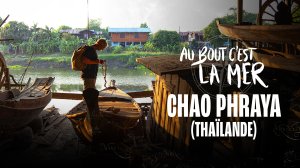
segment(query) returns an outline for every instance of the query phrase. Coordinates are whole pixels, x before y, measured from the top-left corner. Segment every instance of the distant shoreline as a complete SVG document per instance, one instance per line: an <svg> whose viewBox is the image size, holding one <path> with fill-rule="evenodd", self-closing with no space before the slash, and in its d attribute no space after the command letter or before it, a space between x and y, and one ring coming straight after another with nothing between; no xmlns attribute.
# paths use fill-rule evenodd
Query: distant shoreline
<svg viewBox="0 0 300 168"><path fill-rule="evenodd" d="M139 57L158 56L166 55L170 55L170 53L160 52L123 52L118 54L108 53L99 53L98 55L100 59L104 59L107 60L107 66L111 67L130 68L137 68L137 67L141 68L138 63L136 63L135 59ZM30 63L30 67L37 68L68 68L72 65L70 63L72 54L68 54L54 53L56 54L34 55L32 57L32 62ZM7 54L5 55L4 55L7 64L10 69L21 69L26 68L30 60L31 55L15 55Z"/></svg>

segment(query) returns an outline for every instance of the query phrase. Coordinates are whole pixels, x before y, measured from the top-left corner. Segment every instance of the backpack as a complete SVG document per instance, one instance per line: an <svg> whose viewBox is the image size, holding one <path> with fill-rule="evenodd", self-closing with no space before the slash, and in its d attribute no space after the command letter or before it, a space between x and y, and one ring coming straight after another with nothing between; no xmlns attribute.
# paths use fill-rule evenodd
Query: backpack
<svg viewBox="0 0 300 168"><path fill-rule="evenodd" d="M83 46L82 46L75 50L74 51L72 55L71 62L72 70L78 71L82 71L86 66L85 62L84 64L83 61L83 54L85 51L87 46L85 45Z"/></svg>

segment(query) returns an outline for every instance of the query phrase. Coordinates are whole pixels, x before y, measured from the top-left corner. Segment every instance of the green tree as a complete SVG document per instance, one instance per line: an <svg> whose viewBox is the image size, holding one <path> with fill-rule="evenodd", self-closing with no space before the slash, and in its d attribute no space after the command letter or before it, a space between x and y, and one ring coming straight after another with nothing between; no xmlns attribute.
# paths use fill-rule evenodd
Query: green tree
<svg viewBox="0 0 300 168"><path fill-rule="evenodd" d="M180 49L180 38L179 34L175 31L159 30L161 31L156 32L154 35L152 40L154 47L161 51L178 52Z"/></svg>
<svg viewBox="0 0 300 168"><path fill-rule="evenodd" d="M20 46L22 49L22 53L31 54L46 54L53 53L59 51L60 37L59 33L52 28L47 27L47 25L44 29L42 28L37 28L35 25L34 28L31 29L32 31L31 37L28 40L28 41L22 43Z"/></svg>
<svg viewBox="0 0 300 168"><path fill-rule="evenodd" d="M100 31L101 21L101 19L90 19L89 22L89 29L92 30L96 31Z"/></svg>
<svg viewBox="0 0 300 168"><path fill-rule="evenodd" d="M214 19L208 26L204 28L204 40L207 41L208 41L213 45L217 47L218 46L222 46L227 39L222 36L217 27L216 22L219 19L222 24L235 24L237 19L237 17L236 8L231 8L228 10L232 11L232 14L227 14L226 16L219 18ZM249 13L244 11L243 16L243 22L248 22L254 24L256 23L256 14L252 13Z"/></svg>
<svg viewBox="0 0 300 168"><path fill-rule="evenodd" d="M152 42L151 41L147 41L144 46L143 49L145 51L149 52L153 52L157 50L154 46Z"/></svg>
<svg viewBox="0 0 300 168"><path fill-rule="evenodd" d="M100 37L102 38L109 39L110 37L109 36L108 27L104 28L102 28L100 29L101 33Z"/></svg>
<svg viewBox="0 0 300 168"><path fill-rule="evenodd" d="M77 48L80 46L81 42L81 41L78 37L72 36L68 36L70 37L66 40L67 39L62 39L60 42L59 46L59 50L61 53L70 54Z"/></svg>
<svg viewBox="0 0 300 168"><path fill-rule="evenodd" d="M62 25L58 27L57 31L60 32L61 30L65 30L72 29L70 26L64 25Z"/></svg>
<svg viewBox="0 0 300 168"><path fill-rule="evenodd" d="M29 36L30 38L31 33L28 26L23 23L24 22L11 21L4 25L4 26L1 30L1 34L2 38L12 38L14 39L13 43L16 44L20 43L25 40L28 40Z"/></svg>
<svg viewBox="0 0 300 168"><path fill-rule="evenodd" d="M141 23L140 28L148 28L148 26L146 22L145 23Z"/></svg>
<svg viewBox="0 0 300 168"><path fill-rule="evenodd" d="M13 41L6 42L7 45L9 45L8 50L9 48L9 52L14 52L16 55L20 50L19 46L23 41L27 41L29 38L31 34L31 32L29 29L29 27L22 22L12 21L10 21L2 27L1 28L1 38L14 39Z"/></svg>

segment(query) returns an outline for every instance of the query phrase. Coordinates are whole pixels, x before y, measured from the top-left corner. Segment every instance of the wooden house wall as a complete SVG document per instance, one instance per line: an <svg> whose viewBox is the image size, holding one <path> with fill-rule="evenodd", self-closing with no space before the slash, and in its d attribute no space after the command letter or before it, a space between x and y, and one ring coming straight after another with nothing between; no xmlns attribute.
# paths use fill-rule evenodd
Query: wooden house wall
<svg viewBox="0 0 300 168"><path fill-rule="evenodd" d="M178 118L177 114L175 117L169 117L167 113L167 101L168 95L173 94L189 94L189 95L193 94L192 88L188 84L184 79L180 78L178 74L168 74L160 76L157 74L156 78L154 90L154 94L152 110L151 115L152 120L150 132L150 136L154 141L163 142L169 145L170 148L178 149L189 145L190 141L190 132L191 118L182 117Z"/></svg>
<svg viewBox="0 0 300 168"><path fill-rule="evenodd" d="M114 42L146 42L148 39L148 35L149 37L148 33L140 33L142 32L138 33L138 37L135 37L135 33L125 33L125 37L123 38L120 37L120 34L122 33L111 33L111 41Z"/></svg>

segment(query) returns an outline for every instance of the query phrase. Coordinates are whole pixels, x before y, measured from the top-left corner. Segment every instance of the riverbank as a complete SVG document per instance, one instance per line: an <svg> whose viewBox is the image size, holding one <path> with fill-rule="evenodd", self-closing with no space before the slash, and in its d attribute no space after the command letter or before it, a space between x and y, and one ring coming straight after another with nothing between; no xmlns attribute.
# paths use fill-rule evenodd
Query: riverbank
<svg viewBox="0 0 300 168"><path fill-rule="evenodd" d="M108 67L129 68L143 68L137 64L135 60L140 57L155 56L170 55L170 53L162 52L131 52L127 51L118 54L108 53L98 53L99 57L99 58L107 60L107 63ZM72 54L67 54L55 53L57 54L43 55L33 55L31 60L30 66L34 68L68 68L72 65L70 65ZM28 64L30 60L31 56L29 55L5 55L6 62L10 69L20 69L25 68Z"/></svg>

